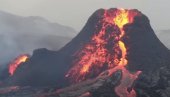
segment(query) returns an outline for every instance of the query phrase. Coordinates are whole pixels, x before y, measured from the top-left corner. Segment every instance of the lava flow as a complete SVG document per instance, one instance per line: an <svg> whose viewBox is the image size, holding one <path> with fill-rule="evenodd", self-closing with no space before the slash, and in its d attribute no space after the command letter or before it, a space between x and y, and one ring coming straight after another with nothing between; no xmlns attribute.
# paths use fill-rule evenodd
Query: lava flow
<svg viewBox="0 0 170 97"><path fill-rule="evenodd" d="M91 39L91 41L84 46L84 48L79 51L76 55L78 59L72 64L76 64L71 69L66 76L73 78L75 82L79 82L85 80L89 78L93 78L97 76L102 72L106 70L108 70L110 75L114 73L117 70L122 70L122 78L120 82L120 86L119 84L115 89L116 94L120 97L134 97L137 95L136 94L132 87L133 83L136 79L140 73L140 71L137 72L133 74L132 74L124 67L128 64L127 55L127 49L126 45L123 40L124 37L126 37L126 34L123 28L125 26L124 25L132 23L135 16L139 15L141 14L137 12L132 10L118 9L115 10L105 10L102 20L99 21L100 27L101 25L101 29L100 31L95 33ZM128 88L131 88L131 91L128 91Z"/></svg>
<svg viewBox="0 0 170 97"><path fill-rule="evenodd" d="M25 55L21 55L14 60L9 66L9 74L12 76L15 72L19 65L21 65L21 63L23 63L30 57L28 55L24 54Z"/></svg>

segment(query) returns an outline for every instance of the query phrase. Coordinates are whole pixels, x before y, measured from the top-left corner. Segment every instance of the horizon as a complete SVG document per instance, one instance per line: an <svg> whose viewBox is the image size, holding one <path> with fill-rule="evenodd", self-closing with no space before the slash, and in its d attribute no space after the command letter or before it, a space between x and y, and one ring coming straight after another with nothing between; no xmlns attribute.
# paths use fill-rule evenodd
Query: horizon
<svg viewBox="0 0 170 97"><path fill-rule="evenodd" d="M169 3L168 0L159 0L155 1L141 0L135 1L137 0L131 0L127 1L119 0L120 1L115 0L101 1L95 0L91 1L91 0L86 1L72 0L74 1L60 0L53 1L45 0L36 0L38 1L30 0L17 0L13 1L9 0L1 0L0 3L0 10L13 14L26 17L29 16L39 16L44 18L51 22L55 22L60 24L74 28L75 30L79 32L83 27L87 21L90 16L98 9L102 8L106 9L113 8L137 9L147 16L150 20L150 22L154 30L163 30L170 29L169 27L170 23L169 24L170 18L170 14L162 15L165 13L164 9L170 9ZM62 5L67 5L65 6ZM71 13L69 12L72 11Z"/></svg>

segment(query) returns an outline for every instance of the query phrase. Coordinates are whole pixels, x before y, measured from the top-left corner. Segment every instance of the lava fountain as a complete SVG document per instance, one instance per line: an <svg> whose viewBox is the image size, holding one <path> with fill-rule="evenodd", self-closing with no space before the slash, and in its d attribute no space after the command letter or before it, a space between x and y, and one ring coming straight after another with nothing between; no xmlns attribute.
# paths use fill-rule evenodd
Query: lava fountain
<svg viewBox="0 0 170 97"><path fill-rule="evenodd" d="M70 70L66 76L72 78L74 82L79 82L87 79L96 77L97 76L102 72L106 70L110 71L109 72L109 75L113 74L114 72L118 70L122 70L122 78L119 85L115 87L115 91L118 96L121 97L134 97L137 95L136 94L132 87L133 83L141 72L139 71L133 74L125 68L128 64L127 56L128 52L126 45L123 40L124 37L126 37L126 33L124 30L124 26L127 24L133 23L135 16L139 15L141 14L135 11L123 9L116 9L114 10L105 10L101 20L99 21L99 25L95 27L97 29L95 33L91 38L90 42L87 43L76 55L78 59L73 62L73 64L75 64ZM128 91L128 88L131 88L131 91Z"/></svg>
<svg viewBox="0 0 170 97"><path fill-rule="evenodd" d="M9 73L11 76L15 73L16 69L20 66L18 65L22 65L20 64L26 62L26 60L30 57L26 54L24 54L19 56L12 62L11 63L9 66Z"/></svg>

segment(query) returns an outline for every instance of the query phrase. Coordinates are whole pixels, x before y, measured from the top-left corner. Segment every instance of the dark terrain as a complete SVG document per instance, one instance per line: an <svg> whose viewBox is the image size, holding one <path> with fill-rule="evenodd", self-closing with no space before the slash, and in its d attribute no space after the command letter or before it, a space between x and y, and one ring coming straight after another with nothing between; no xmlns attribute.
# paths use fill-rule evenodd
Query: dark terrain
<svg viewBox="0 0 170 97"><path fill-rule="evenodd" d="M100 29L100 24L97 22L100 21L104 13L104 9L100 9L93 13L87 22L84 28L80 32L77 36L61 49L57 51L52 51L45 49L38 49L33 52L33 54L28 61L24 63L19 67L14 75L4 80L2 84L13 86L21 86L21 89L17 89L11 90L8 92L3 93L3 91L8 91L4 88L0 89L0 94L3 97L117 97L114 91L114 87L118 85L121 78L122 74L121 70L116 71L111 77L104 73L102 76L98 76L92 79L87 80L73 85L70 84L69 80L64 77L68 71L73 65L72 63L77 57L73 55L82 49L84 44L88 43L93 35L97 33ZM150 22L148 18L138 10L134 10L143 15L140 16L136 16L133 23L125 25L124 28L127 37L124 37L123 40L127 46L129 52L127 56L128 61L127 69L132 72L138 71L142 71L138 78L132 87L128 87L130 92L133 86L136 91L138 97L170 97L170 53L168 49L162 44L155 34L151 26L150 27ZM109 11L113 11L117 9L109 9ZM96 29L96 25L99 25L99 28ZM24 86L31 86L23 89ZM44 88L32 88L35 87L40 87L40 86ZM64 89L58 89L62 87Z"/></svg>

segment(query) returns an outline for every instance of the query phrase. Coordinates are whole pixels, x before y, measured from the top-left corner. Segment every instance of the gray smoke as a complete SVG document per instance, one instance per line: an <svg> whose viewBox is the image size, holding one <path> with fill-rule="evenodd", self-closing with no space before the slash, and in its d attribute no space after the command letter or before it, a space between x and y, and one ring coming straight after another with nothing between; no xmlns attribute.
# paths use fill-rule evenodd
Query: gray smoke
<svg viewBox="0 0 170 97"><path fill-rule="evenodd" d="M26 53L31 54L34 49L42 48L46 48L52 50L57 50L64 46L67 42L68 42L76 35L76 31L73 29L69 27L61 25L56 23L52 23L48 21L41 17L33 16L27 17L23 17L14 15L4 12L0 11L0 65L7 64L18 55Z"/></svg>

